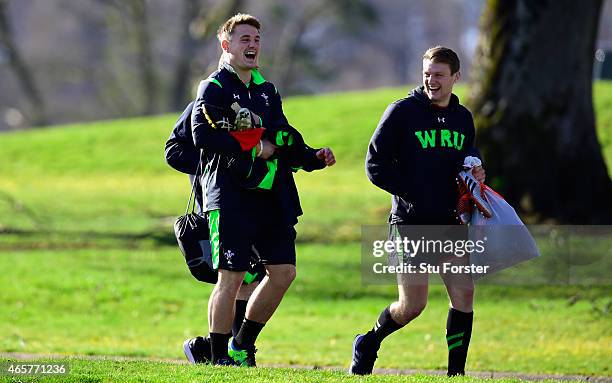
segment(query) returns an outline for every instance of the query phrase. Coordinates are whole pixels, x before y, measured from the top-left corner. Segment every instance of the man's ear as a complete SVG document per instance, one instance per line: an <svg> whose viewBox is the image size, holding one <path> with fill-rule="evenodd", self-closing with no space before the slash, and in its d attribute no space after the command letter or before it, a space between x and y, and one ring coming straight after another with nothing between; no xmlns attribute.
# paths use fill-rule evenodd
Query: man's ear
<svg viewBox="0 0 612 383"><path fill-rule="evenodd" d="M223 50L223 51L228 52L229 50L229 41L227 40L222 40L221 45L221 46Z"/></svg>
<svg viewBox="0 0 612 383"><path fill-rule="evenodd" d="M454 76L455 76L455 80L454 81L456 82L460 80L461 76L461 72L459 71L457 71Z"/></svg>

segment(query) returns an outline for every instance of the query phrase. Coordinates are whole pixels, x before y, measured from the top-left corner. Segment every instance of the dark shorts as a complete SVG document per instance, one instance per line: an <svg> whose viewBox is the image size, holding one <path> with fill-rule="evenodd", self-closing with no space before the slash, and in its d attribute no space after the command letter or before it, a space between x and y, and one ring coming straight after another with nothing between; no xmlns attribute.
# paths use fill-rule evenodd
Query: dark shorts
<svg viewBox="0 0 612 383"><path fill-rule="evenodd" d="M213 267L212 252L210 240L202 240L198 242L201 249L198 257L191 257L185 256L186 263L193 277L199 281L207 283L216 284L218 279L218 271ZM266 270L262 264L258 262L258 258L255 252L253 252L249 270L247 272L244 277L243 284L249 284L255 282L261 282L266 274Z"/></svg>
<svg viewBox="0 0 612 383"><path fill-rule="evenodd" d="M295 241L296 233L294 227L278 223L280 221L261 214L256 214L243 212L215 210L208 212L213 264L216 268L234 271L247 271L251 268L254 261L266 265L291 264L295 265L296 261Z"/></svg>

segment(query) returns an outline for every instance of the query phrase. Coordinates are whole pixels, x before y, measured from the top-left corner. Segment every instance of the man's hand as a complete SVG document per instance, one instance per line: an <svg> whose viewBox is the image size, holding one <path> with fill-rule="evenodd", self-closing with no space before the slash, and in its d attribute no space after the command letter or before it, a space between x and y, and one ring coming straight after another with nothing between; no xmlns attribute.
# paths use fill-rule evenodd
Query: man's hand
<svg viewBox="0 0 612 383"><path fill-rule="evenodd" d="M476 166L472 168L472 174L477 181L481 183L484 183L486 178L486 174L484 168L481 166Z"/></svg>
<svg viewBox="0 0 612 383"><path fill-rule="evenodd" d="M325 147L316 152L316 156L318 159L324 161L326 166L331 166L335 164L336 162L335 157L331 149L327 147Z"/></svg>
<svg viewBox="0 0 612 383"><path fill-rule="evenodd" d="M274 153L277 148L276 146L266 139L263 139L259 142L261 142L261 146L260 150L257 154L257 156L263 159L267 159L271 157Z"/></svg>

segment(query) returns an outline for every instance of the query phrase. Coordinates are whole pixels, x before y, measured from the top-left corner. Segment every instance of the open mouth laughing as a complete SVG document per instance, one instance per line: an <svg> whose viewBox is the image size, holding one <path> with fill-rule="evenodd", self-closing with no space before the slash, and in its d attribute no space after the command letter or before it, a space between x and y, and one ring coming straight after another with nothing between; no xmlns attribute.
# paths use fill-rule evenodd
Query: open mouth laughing
<svg viewBox="0 0 612 383"><path fill-rule="evenodd" d="M437 86L428 85L427 88L430 94L431 92L432 94L437 92L442 88L439 85Z"/></svg>
<svg viewBox="0 0 612 383"><path fill-rule="evenodd" d="M247 60L255 60L257 54L255 50L246 50L244 54L244 55Z"/></svg>

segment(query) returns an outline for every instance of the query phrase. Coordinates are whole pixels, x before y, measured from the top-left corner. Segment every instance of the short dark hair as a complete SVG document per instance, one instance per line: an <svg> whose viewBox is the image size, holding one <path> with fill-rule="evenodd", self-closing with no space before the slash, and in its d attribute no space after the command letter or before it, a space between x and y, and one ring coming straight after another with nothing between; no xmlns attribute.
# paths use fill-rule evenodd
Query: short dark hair
<svg viewBox="0 0 612 383"><path fill-rule="evenodd" d="M258 31L261 30L261 24L258 19L251 15L239 13L229 18L218 30L216 35L221 42L224 39L229 39L233 33L237 25L245 24L255 27Z"/></svg>
<svg viewBox="0 0 612 383"><path fill-rule="evenodd" d="M444 63L449 64L451 70L451 74L454 74L459 71L460 67L460 61L458 55L451 49L446 47L440 46L435 46L427 50L423 56L423 60L429 60L435 63Z"/></svg>

